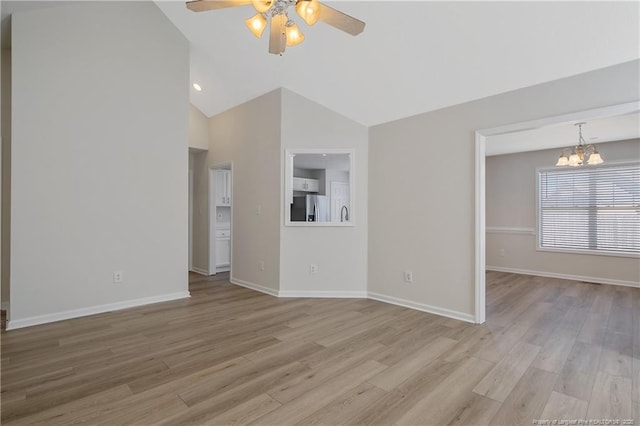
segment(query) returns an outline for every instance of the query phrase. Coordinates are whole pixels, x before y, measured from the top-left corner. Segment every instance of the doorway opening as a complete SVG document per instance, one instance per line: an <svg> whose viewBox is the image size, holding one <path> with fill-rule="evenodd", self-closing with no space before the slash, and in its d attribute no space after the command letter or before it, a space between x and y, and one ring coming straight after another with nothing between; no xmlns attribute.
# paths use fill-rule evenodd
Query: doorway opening
<svg viewBox="0 0 640 426"><path fill-rule="evenodd" d="M206 175L206 150L189 147L188 152L189 157L188 160L188 271L202 275L208 275L208 269L206 263L206 254L203 254L206 246L206 236L203 236L203 231L206 226L206 217L203 216L206 205L205 197L200 188L206 185L205 178L201 177L201 169ZM205 205L201 205L204 201Z"/></svg>
<svg viewBox="0 0 640 426"><path fill-rule="evenodd" d="M475 322L480 324L486 322L486 282L485 277L487 256L486 251L487 233L486 220L486 169L487 143L491 144L492 137L499 136L566 124L632 114L640 111L640 102L627 103L541 119L487 129L482 129L475 132L475 166L476 171L475 180L476 185L475 194ZM574 145L574 140L568 140L566 146Z"/></svg>
<svg viewBox="0 0 640 426"><path fill-rule="evenodd" d="M232 266L233 214L233 167L232 163L224 163L212 167L209 171L209 275L214 275L221 272L231 272Z"/></svg>

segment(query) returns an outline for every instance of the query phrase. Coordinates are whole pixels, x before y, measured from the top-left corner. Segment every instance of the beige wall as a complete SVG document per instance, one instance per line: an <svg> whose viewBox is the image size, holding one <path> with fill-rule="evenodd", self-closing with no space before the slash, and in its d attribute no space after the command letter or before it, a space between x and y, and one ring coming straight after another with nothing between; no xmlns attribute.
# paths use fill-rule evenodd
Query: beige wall
<svg viewBox="0 0 640 426"><path fill-rule="evenodd" d="M561 253L554 253L536 250L536 237L533 233L536 229L536 168L553 166L559 154L559 149L554 149L486 157L486 223L487 227L486 256L488 269L520 270L526 273L536 273L574 276L596 282L606 282L640 286L640 262L638 258ZM640 139L599 144L599 150L607 162L616 162L636 160L640 159ZM491 138L487 138L487 144L491 145ZM498 252L504 249L504 257ZM514 232L513 228L521 228ZM526 234L529 229L532 233Z"/></svg>
<svg viewBox="0 0 640 426"><path fill-rule="evenodd" d="M201 150L207 150L209 147L208 135L209 131L208 119L202 112L193 105L189 103L189 147Z"/></svg>
<svg viewBox="0 0 640 426"><path fill-rule="evenodd" d="M433 306L468 317L474 314L475 214L475 155L474 132L478 130L638 100L640 91L638 79L639 60L518 90L376 126L370 129L369 164L369 262L368 275L369 291L411 302L415 305ZM408 269L414 272L414 284L403 284L403 271Z"/></svg>
<svg viewBox="0 0 640 426"><path fill-rule="evenodd" d="M13 15L13 67L11 237L11 328L114 308L187 296L187 211L189 43L152 2L88 2L59 7L20 12ZM124 271L124 283L112 284L113 271Z"/></svg>
<svg viewBox="0 0 640 426"><path fill-rule="evenodd" d="M208 181L208 168L221 164L233 162L232 202L233 206L232 221L232 279L249 283L277 291L279 287L280 273L280 140L281 105L280 90L276 90L215 116L209 118L209 151L207 157L207 167L199 167L199 179ZM199 223L199 229L208 229L208 224ZM265 265L264 272L260 270L259 265L262 260Z"/></svg>
<svg viewBox="0 0 640 426"><path fill-rule="evenodd" d="M207 167L195 167L201 181L207 180L209 167L233 161L233 234L232 279L265 288L285 295L316 294L324 292L347 295L362 295L366 292L367 232L368 135L367 128L285 89L279 89L209 119L209 151L207 155ZM355 227L325 228L284 227L282 194L284 185L282 163L287 148L354 148L356 160ZM193 228L208 229L208 213ZM318 264L318 273L310 276L309 263ZM265 271L260 271L260 260L265 262ZM261 213L257 214L259 205Z"/></svg>
<svg viewBox="0 0 640 426"><path fill-rule="evenodd" d="M209 272L209 256L208 219L208 199L207 164L207 151L209 147L209 119L194 106L190 103L189 108L189 145L190 167L194 174L193 191L193 210L192 214L193 226L192 239L190 247L192 251L192 262L193 270L205 274Z"/></svg>
<svg viewBox="0 0 640 426"><path fill-rule="evenodd" d="M351 148L355 150L355 198L352 202L355 227L284 227L283 209L280 217L281 229L280 290L285 293L290 292L296 294L328 292L347 295L351 293L364 295L367 288L367 249L368 215L367 201L368 193L368 128L288 90L282 88L282 159L286 149L303 148ZM310 263L318 264L318 272L312 276L309 272ZM284 186L284 172L279 189L281 193Z"/></svg>
<svg viewBox="0 0 640 426"><path fill-rule="evenodd" d="M193 204L193 229L192 254L193 270L203 274L207 274L209 270L209 235L208 230L209 226L208 221L208 171L207 152L196 152L191 152L192 165L194 173Z"/></svg>
<svg viewBox="0 0 640 426"><path fill-rule="evenodd" d="M1 270L0 275L1 279L0 294L1 305L4 310L8 307L10 296L10 287L9 283L10 275L10 213L11 151L11 49L3 48L1 54L0 62L1 72L1 108L0 113L1 119L0 123L2 140L1 151L1 169L0 173L1 179L1 194L0 221L1 233L0 244Z"/></svg>

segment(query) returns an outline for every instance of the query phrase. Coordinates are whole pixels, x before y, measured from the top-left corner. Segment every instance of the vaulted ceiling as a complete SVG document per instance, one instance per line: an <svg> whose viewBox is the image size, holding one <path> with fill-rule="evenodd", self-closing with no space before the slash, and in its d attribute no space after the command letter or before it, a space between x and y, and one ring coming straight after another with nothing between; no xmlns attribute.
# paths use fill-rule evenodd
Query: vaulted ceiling
<svg viewBox="0 0 640 426"><path fill-rule="evenodd" d="M640 2L542 1L483 2L383 1L330 1L325 3L367 22L364 32L355 38L322 23L309 27L293 12L292 16L306 36L302 44L288 49L282 57L267 53L268 34L258 41L245 27L244 20L256 13L251 6L196 13L189 11L183 1L163 0L155 3L189 40L191 47L191 80L202 85L202 92L191 91L191 102L209 117L279 87L285 87L367 126L373 125L472 100L640 58ZM2 1L3 48L10 45L8 16L18 10L69 4L73 1Z"/></svg>
<svg viewBox="0 0 640 426"><path fill-rule="evenodd" d="M524 2L334 1L326 3L367 23L363 33L355 38L322 23L309 27L291 11L306 38L302 44L287 49L283 57L268 54L268 32L259 41L245 27L244 20L256 13L251 5L198 13L187 10L184 2L158 1L157 5L191 42L191 79L202 86L202 92L191 91L191 102L209 117L276 88L285 87L367 126L378 124L459 103L640 58L639 2Z"/></svg>

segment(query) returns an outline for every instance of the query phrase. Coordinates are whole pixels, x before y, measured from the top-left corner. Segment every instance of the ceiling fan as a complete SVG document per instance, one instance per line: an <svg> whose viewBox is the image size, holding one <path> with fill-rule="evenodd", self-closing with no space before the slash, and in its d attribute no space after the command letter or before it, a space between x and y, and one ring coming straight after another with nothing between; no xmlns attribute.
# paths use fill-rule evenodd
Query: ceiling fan
<svg viewBox="0 0 640 426"><path fill-rule="evenodd" d="M317 0L193 0L186 2L187 8L195 12L205 11L252 4L258 13L245 21L248 28L256 37L261 38L262 34L267 26L267 18L271 19L269 42L269 53L281 55L284 53L286 46L294 46L304 41L304 36L294 21L289 18L287 10L291 6L295 6L296 13L309 25L313 25L319 20L334 27L354 36L360 34L364 29L365 23L359 20L322 3Z"/></svg>

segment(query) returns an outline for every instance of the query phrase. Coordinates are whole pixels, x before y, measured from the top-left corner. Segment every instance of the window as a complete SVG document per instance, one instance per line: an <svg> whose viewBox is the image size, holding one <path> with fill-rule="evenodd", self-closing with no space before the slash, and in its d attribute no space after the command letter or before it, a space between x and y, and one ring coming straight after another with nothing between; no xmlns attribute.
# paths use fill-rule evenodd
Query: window
<svg viewBox="0 0 640 426"><path fill-rule="evenodd" d="M609 254L627 256L640 256L640 163L627 163L585 168L559 168L538 170L538 249L545 250L589 252L596 254Z"/></svg>

